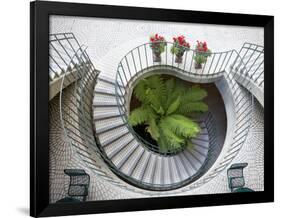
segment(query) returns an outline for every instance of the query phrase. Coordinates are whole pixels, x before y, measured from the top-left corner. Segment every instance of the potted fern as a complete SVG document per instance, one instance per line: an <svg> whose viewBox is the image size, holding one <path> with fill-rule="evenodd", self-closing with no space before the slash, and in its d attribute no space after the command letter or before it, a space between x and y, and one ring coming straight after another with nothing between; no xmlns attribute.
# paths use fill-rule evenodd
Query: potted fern
<svg viewBox="0 0 281 218"><path fill-rule="evenodd" d="M134 89L134 95L141 103L141 105L130 112L129 118L129 122L131 126L145 125L145 131L150 134L151 138L157 142L158 148L160 153L169 151L173 152L181 150L188 146L191 146L191 139L200 133L200 128L197 122L192 119L192 114L199 112L199 113L208 111L208 107L202 100L207 96L207 92L198 86L188 86L180 80L174 78L165 80L160 75L157 75L141 80Z"/></svg>
<svg viewBox="0 0 281 218"><path fill-rule="evenodd" d="M195 50L195 54L194 58L195 62L195 69L202 69L202 64L206 63L207 62L207 58L211 56L211 50L207 47L207 43L205 42L197 41L197 44Z"/></svg>
<svg viewBox="0 0 281 218"><path fill-rule="evenodd" d="M182 58L185 52L189 50L190 48L190 44L187 42L186 41L184 36L182 34L181 36L175 37L173 37L173 42L174 40L173 46L171 48L171 53L175 55L175 63L182 63Z"/></svg>
<svg viewBox="0 0 281 218"><path fill-rule="evenodd" d="M153 55L153 61L156 62L161 62L161 52L162 54L165 50L166 45L167 45L166 41L164 37L156 33L156 34L150 37L150 48L152 49Z"/></svg>

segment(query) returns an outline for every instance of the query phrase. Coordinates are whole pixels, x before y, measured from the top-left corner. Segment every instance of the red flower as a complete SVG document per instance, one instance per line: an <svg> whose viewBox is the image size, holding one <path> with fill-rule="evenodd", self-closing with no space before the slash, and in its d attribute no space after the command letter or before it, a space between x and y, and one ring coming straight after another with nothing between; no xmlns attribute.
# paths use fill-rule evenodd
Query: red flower
<svg viewBox="0 0 281 218"><path fill-rule="evenodd" d="M190 47L189 43L187 43L184 35L181 35L177 37L173 37L173 41L176 42L181 46L185 46L189 48Z"/></svg>
<svg viewBox="0 0 281 218"><path fill-rule="evenodd" d="M159 35L157 32L155 35L150 37L150 41L153 42L161 41L165 41L164 37Z"/></svg>
<svg viewBox="0 0 281 218"><path fill-rule="evenodd" d="M208 50L207 43L205 41L203 42L197 40L197 44L196 49L197 50L201 52L207 52Z"/></svg>

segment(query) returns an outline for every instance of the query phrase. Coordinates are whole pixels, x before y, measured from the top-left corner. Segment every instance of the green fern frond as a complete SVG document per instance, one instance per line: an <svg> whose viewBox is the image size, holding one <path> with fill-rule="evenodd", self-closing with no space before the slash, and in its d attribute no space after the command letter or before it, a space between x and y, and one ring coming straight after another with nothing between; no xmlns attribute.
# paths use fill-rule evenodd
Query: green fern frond
<svg viewBox="0 0 281 218"><path fill-rule="evenodd" d="M134 89L134 93L138 100L142 102L143 104L147 105L151 105L157 113L162 114L160 115L164 114L163 103L165 99L165 94L166 92L165 85L162 78L158 75L157 75L144 79L142 79Z"/></svg>
<svg viewBox="0 0 281 218"><path fill-rule="evenodd" d="M198 101L199 102L190 102L186 103L182 102L180 106L178 108L177 113L185 115L188 115L189 113L196 112L204 112L208 111L208 105L206 103Z"/></svg>
<svg viewBox="0 0 281 218"><path fill-rule="evenodd" d="M165 105L166 111L170 105L180 96L182 96L185 91L186 93L186 89L187 89L181 81L180 83L177 79L173 84L167 84L166 87L169 86L169 88L173 88L168 90L167 91L167 98L165 100ZM180 102L182 101L180 98Z"/></svg>
<svg viewBox="0 0 281 218"><path fill-rule="evenodd" d="M147 122L149 126L146 129L147 132L149 132L152 138L157 141L158 140L160 135L158 126L157 125L155 119L151 119Z"/></svg>
<svg viewBox="0 0 281 218"><path fill-rule="evenodd" d="M139 82L134 89L134 95L135 95L137 99L143 103L147 102L146 101L146 92L147 88L146 79L144 79L140 81Z"/></svg>
<svg viewBox="0 0 281 218"><path fill-rule="evenodd" d="M169 115L175 112L179 107L181 103L180 101L181 99L179 95L174 102L170 104L170 105L167 110L166 115Z"/></svg>
<svg viewBox="0 0 281 218"><path fill-rule="evenodd" d="M161 76L156 75L151 77L141 80L135 88L134 93L137 98L142 104L142 106L132 111L129 118L129 123L133 126L141 124L145 124L148 125L146 129L153 139L157 141L159 148L162 152L179 149L185 147L191 148L192 144L191 139L199 134L200 128L198 123L185 116L190 116L194 112L204 112L208 110L208 106L202 101L207 95L206 91L198 86L187 87L187 84L179 80L173 79L164 80Z"/></svg>
<svg viewBox="0 0 281 218"><path fill-rule="evenodd" d="M187 90L187 91L183 93L182 99L183 103L190 102L194 102L199 101L206 97L207 96L207 92L203 89L198 86L192 86L192 87Z"/></svg>
<svg viewBox="0 0 281 218"><path fill-rule="evenodd" d="M164 120L161 120L159 124L159 127L163 133L163 136L164 134L166 141L169 143L166 146L174 149L179 148L180 148L182 144L183 144L185 140L184 137L180 136L176 134L175 133L175 132L171 130L170 126L165 123Z"/></svg>
<svg viewBox="0 0 281 218"><path fill-rule="evenodd" d="M145 106L141 106L141 107L134 109L131 113L129 117L129 123L133 126L134 126L146 123L147 122L150 120L155 118L156 116L151 108Z"/></svg>
<svg viewBox="0 0 281 218"><path fill-rule="evenodd" d="M182 115L178 114L172 114L174 115L167 116L163 121L167 127L168 128L174 133L180 136L187 138L196 137L200 132L200 128L198 124L190 119Z"/></svg>
<svg viewBox="0 0 281 218"><path fill-rule="evenodd" d="M159 147L160 152L167 152L169 148L169 143L166 139L166 138L161 129L159 129L159 137L157 142Z"/></svg>

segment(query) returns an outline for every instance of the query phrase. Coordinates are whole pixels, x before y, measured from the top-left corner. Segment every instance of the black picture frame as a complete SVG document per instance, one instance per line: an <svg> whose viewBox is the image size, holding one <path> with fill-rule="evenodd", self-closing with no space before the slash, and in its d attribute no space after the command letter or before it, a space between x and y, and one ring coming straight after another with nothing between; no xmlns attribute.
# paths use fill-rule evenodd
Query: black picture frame
<svg viewBox="0 0 281 218"><path fill-rule="evenodd" d="M30 97L31 101L30 106L30 166L30 215L35 217L98 213L129 211L149 210L191 207L268 202L274 202L274 120L274 48L274 16L237 14L161 9L156 9L136 7L111 6L87 4L36 1L30 3ZM85 202L77 204L49 204L49 115L48 109L49 81L48 72L49 58L48 54L49 48L49 15L57 15L90 17L111 18L145 20L177 22L184 22L248 26L264 27L264 66L265 70L264 111L265 138L264 159L264 191L260 192L254 192L230 194L218 194L194 196L185 196L141 199L99 201Z"/></svg>

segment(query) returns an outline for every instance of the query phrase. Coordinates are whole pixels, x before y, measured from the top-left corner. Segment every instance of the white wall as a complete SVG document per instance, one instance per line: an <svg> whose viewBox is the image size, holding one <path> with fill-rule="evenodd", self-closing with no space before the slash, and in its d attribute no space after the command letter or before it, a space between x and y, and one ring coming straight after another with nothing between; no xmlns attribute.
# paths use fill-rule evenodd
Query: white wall
<svg viewBox="0 0 281 218"><path fill-rule="evenodd" d="M149 35L157 33L165 37L168 42L173 42L172 38L179 35L185 35L192 48L194 49L197 41L206 41L212 52L222 52L234 49L239 50L245 42L249 42L261 45L264 45L264 32L262 27L250 27L208 24L180 23L172 22L154 21L132 20L100 18L67 16L57 16L55 15L50 17L50 33L73 32L80 44L85 44L87 47L87 52L90 56L95 66L107 53L111 53L113 49L119 50L120 46L127 44L131 46L126 49L126 53L131 49L144 43L149 42ZM119 53L115 53L117 57L121 59L125 54Z"/></svg>
<svg viewBox="0 0 281 218"><path fill-rule="evenodd" d="M28 216L29 192L29 51L29 6L28 1L16 0L12 1L3 1L1 5L0 21L1 31L0 39L1 47L1 68L0 73L2 82L0 86L1 100L0 114L1 136L1 153L0 151L1 171L0 187L1 193L1 204L0 217L11 217L15 218ZM150 7L158 7L167 8L227 12L268 14L275 15L275 56L275 93L280 93L281 72L281 52L276 49L280 48L281 28L281 13L276 0L251 1L239 0L232 1L218 0L185 1L183 0L136 0L132 1L128 0L80 0L80 2L90 3L111 4ZM275 155L275 177L276 203L270 204L259 204L232 206L183 209L155 211L136 212L128 213L95 215L95 217L112 217L121 216L127 218L134 216L136 218L141 218L145 216L161 216L162 218L179 217L195 217L199 218L224 217L234 218L239 217L277 217L277 214L281 212L281 190L280 186L281 178L281 173L280 169L281 161L279 155ZM276 137L275 144L275 154L281 154L281 139ZM275 131L277 136L278 130L276 124L281 121L281 115L275 112ZM281 103L276 94L275 103L275 111L281 111ZM70 2L78 2L71 0L67 0Z"/></svg>

